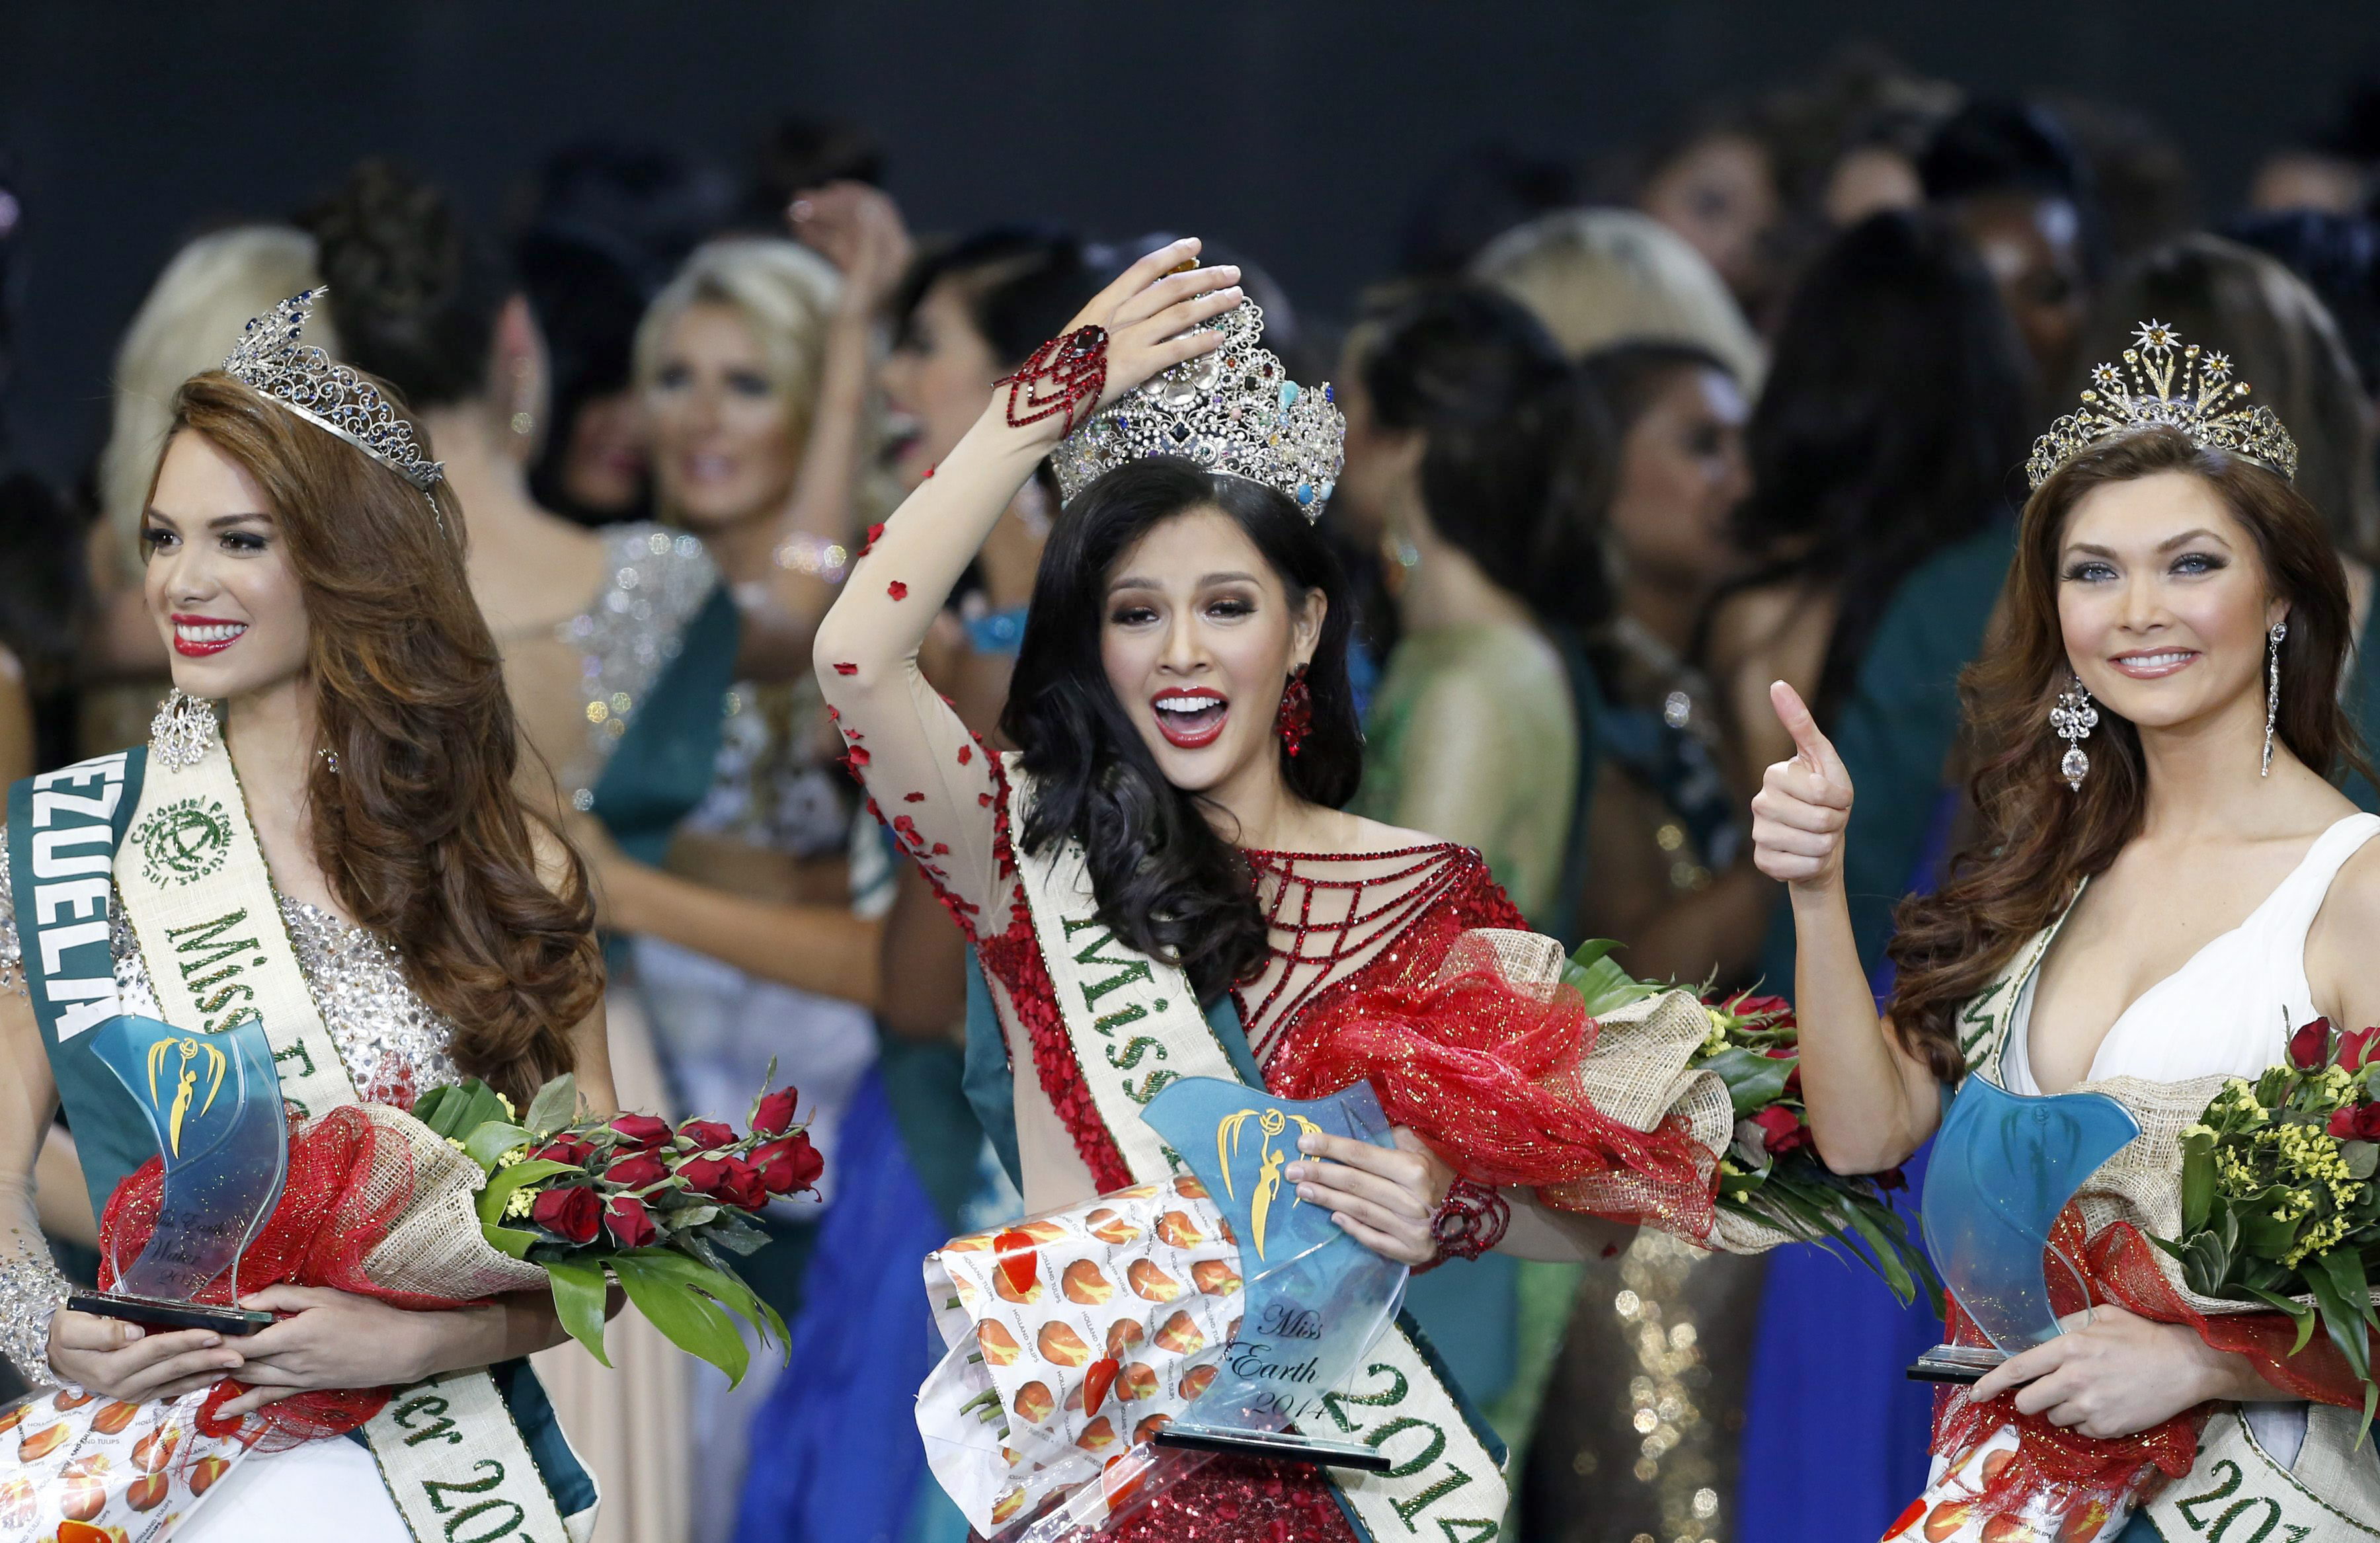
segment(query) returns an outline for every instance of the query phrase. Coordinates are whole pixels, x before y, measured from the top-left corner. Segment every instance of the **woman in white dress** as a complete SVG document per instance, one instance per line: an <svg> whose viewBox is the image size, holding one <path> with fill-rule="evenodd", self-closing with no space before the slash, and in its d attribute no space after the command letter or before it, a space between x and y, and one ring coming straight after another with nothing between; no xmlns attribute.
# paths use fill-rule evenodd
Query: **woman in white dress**
<svg viewBox="0 0 2380 1543"><path fill-rule="evenodd" d="M2351 638L2346 581L2316 513L2289 484L2296 454L2277 419L2232 394L2226 364L2149 323L2120 371L2102 366L2084 407L2040 441L2008 593L2009 635L1966 678L1979 829L1940 893L1905 902L1891 951L1898 984L1880 1016L1853 942L1842 880L1843 830L1854 792L1840 760L1789 686L1771 694L1799 753L1769 768L1753 808L1759 866L1789 885L1797 935L1797 995L1810 1121L1826 1160L1839 1172L1875 1172L1900 1163L1936 1131L1949 1088L1976 1075L2020 1094L2054 1094L2121 1075L2164 1085L2217 1074L2252 1077L2287 1058L2289 1029L2323 1014L2344 1026L2380 1022L2380 976L2369 942L2380 922L2380 818L2360 813L2328 779L2360 759L2337 696ZM2380 1466L2334 1441L2338 1421L2267 1377L2273 1367L2210 1344L2192 1330L2106 1305L1985 1376L1951 1410L1992 1403L2003 1433L2032 1415L2075 1436L2114 1444L2205 1405L2244 1405L2272 1470L2263 1480L2331 1517L2308 1537L2367 1537L2318 1529L2380 1494ZM2071 1543L2116 1536L2135 1503L2155 1510L2203 1487L2196 1474L2164 1486L2148 1467L2119 1496L2033 1493L2024 1520ZM1979 1537L1987 1518L1962 1449L1937 1454L1935 1485L1889 1536ZM2217 1424L2208 1422L2196 1462L2205 1469Z"/></svg>
<svg viewBox="0 0 2380 1543"><path fill-rule="evenodd" d="M238 1305L283 1316L249 1338L140 1327L68 1309L29 1204L35 1148L65 1096L97 1209L156 1144L120 1089L112 1107L89 1031L110 1013L137 1014L191 1028L229 1002L263 1001L283 1094L319 1113L355 1100L407 1108L427 1089L475 1075L518 1100L564 1070L596 1111L613 1108L593 906L581 864L515 786L519 746L496 647L466 584L461 510L383 392L320 357L259 344L255 354L183 386L143 519L144 592L177 681L149 750L116 754L18 784L9 865L0 883L0 1345L30 1382L121 1401L186 1432L199 1399L225 1379L243 1385L221 1411L237 1417L313 1390L380 1389L440 1377L443 1394L492 1382L504 1402L450 1437L469 1459L491 1455L464 1428L528 1458L511 1466L530 1522L582 1540L593 1520L594 1491L521 1358L565 1337L542 1292L443 1312L412 1312L346 1292L282 1284L247 1293ZM220 1483L194 1483L173 1535L181 1543L336 1536L349 1543L399 1543L422 1532L403 1441L371 1430L362 1441L326 1437L237 1456ZM249 938L210 958L197 986L223 991L192 1009L192 962L156 951L159 881L137 877L161 861ZM150 835L158 791L208 776L220 796L183 846ZM85 847L113 836L115 863L84 853L74 871L113 876L49 883L62 840ZM297 336L302 306L251 324L251 340ZM35 1454L0 1448L0 1476Z"/></svg>

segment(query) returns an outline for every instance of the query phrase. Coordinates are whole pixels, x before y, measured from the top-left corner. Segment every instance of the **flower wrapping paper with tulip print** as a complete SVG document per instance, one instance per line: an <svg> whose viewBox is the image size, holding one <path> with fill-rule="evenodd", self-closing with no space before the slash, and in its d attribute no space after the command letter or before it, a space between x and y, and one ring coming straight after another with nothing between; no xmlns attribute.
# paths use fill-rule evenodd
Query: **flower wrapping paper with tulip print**
<svg viewBox="0 0 2380 1543"><path fill-rule="evenodd" d="M1152 1435L1204 1390L1239 1325L1245 1297L1236 1240L1200 1181L1187 1175L1111 1192L1082 1205L953 1240L925 1260L926 1283L949 1352L920 1391L917 1415L935 1476L978 1533L986 1537Z"/></svg>
<svg viewBox="0 0 2380 1543"><path fill-rule="evenodd" d="M0 1410L0 1541L20 1543L150 1543L164 1538L248 1451L237 1437L208 1437L198 1430L198 1415L208 1395L203 1389L172 1401L137 1403L110 1400L69 1387L41 1391Z"/></svg>

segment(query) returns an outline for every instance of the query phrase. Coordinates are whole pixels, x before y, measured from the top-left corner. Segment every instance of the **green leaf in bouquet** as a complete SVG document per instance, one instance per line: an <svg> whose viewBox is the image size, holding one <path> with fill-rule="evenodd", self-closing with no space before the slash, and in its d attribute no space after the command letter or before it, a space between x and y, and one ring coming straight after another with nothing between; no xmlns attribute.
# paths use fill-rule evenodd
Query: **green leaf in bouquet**
<svg viewBox="0 0 2380 1543"><path fill-rule="evenodd" d="M715 1245L741 1256L748 1256L771 1241L771 1233L735 1209L722 1207L715 1219L705 1224L705 1236Z"/></svg>
<svg viewBox="0 0 2380 1543"><path fill-rule="evenodd" d="M484 1224L498 1224L504 1220L505 1207L516 1190L525 1185L559 1173L579 1172L573 1164L541 1159L527 1159L509 1167L500 1169L490 1174L477 1202L478 1216Z"/></svg>
<svg viewBox="0 0 2380 1543"><path fill-rule="evenodd" d="M566 1330L603 1366L610 1368L603 1343L608 1289L602 1266L584 1259L545 1261L558 1318Z"/></svg>
<svg viewBox="0 0 2380 1543"><path fill-rule="evenodd" d="M2297 1337L2288 1354L2293 1356L2302 1351L2310 1342L2318 1316L2315 1308L2277 1292L2252 1287L2244 1287L2245 1294L2287 1315L2295 1322L2298 1330Z"/></svg>
<svg viewBox="0 0 2380 1543"><path fill-rule="evenodd" d="M2200 1229L2179 1243L2160 1238L2153 1241L2180 1264L2185 1282L2198 1294L2213 1297L2228 1295L2230 1257L2220 1238L2210 1230Z"/></svg>
<svg viewBox="0 0 2380 1543"><path fill-rule="evenodd" d="M790 1346L786 1327L775 1309L755 1294L732 1269L697 1260L670 1248L636 1249L629 1257L655 1271L708 1294L747 1321L767 1340L771 1338L789 1354Z"/></svg>
<svg viewBox="0 0 2380 1543"><path fill-rule="evenodd" d="M2242 1248L2265 1258L2279 1259L2287 1256L2296 1242L2301 1221L2281 1221L2277 1214L2289 1193L2288 1186L2271 1185L2256 1195L2237 1200L2230 1209L2238 1229Z"/></svg>
<svg viewBox="0 0 2380 1543"><path fill-rule="evenodd" d="M1728 1087L1737 1119L1746 1118L1779 1100L1796 1062L1767 1056L1745 1049L1731 1047L1717 1052L1703 1063L1703 1069L1716 1073Z"/></svg>
<svg viewBox="0 0 2380 1543"><path fill-rule="evenodd" d="M1658 993L1663 987L1635 979L1608 956L1620 946L1615 941L1597 939L1585 941L1563 966L1562 980L1580 991L1588 1016L1595 1017Z"/></svg>
<svg viewBox="0 0 2380 1543"><path fill-rule="evenodd" d="M747 1133L758 1120L761 1104L774 1087L778 1061L776 1055L771 1054L759 1087L747 1111Z"/></svg>
<svg viewBox="0 0 2380 1543"><path fill-rule="evenodd" d="M739 1384L749 1361L748 1349L725 1309L698 1290L629 1253L613 1257L613 1266L630 1301L650 1322L677 1347L715 1366L729 1377L731 1388Z"/></svg>
<svg viewBox="0 0 2380 1543"><path fill-rule="evenodd" d="M1863 1206L1847 1198L1837 1207L1840 1215L1868 1246L1869 1264L1880 1273L1900 1306L1906 1306L1917 1296L1916 1283L1896 1246L1875 1223Z"/></svg>
<svg viewBox="0 0 2380 1543"><path fill-rule="evenodd" d="M532 1135L542 1137L572 1124L577 1115L579 1100L574 1075L565 1073L552 1079L540 1088L521 1123Z"/></svg>
<svg viewBox="0 0 2380 1543"><path fill-rule="evenodd" d="M486 1122L510 1119L501 1099L480 1080L474 1078L431 1090L418 1100L412 1114L443 1138L458 1139Z"/></svg>
<svg viewBox="0 0 2380 1543"><path fill-rule="evenodd" d="M2187 1238L2204 1230L2216 1191L2215 1152L2216 1138L2211 1129L2193 1129L2181 1137L2182 1159L2181 1191L2183 1215L2182 1233Z"/></svg>
<svg viewBox="0 0 2380 1543"><path fill-rule="evenodd" d="M2354 1249L2339 1248L2308 1257L2301 1267L2329 1335L2358 1379L2370 1382L2369 1328L2374 1313L2369 1298L2369 1285L2362 1257Z"/></svg>
<svg viewBox="0 0 2380 1543"><path fill-rule="evenodd" d="M529 1249L539 1241L539 1233L482 1221L481 1228L483 1238L492 1247L516 1259L527 1259Z"/></svg>
<svg viewBox="0 0 2380 1543"><path fill-rule="evenodd" d="M464 1140L464 1151L484 1169L493 1170L499 1159L506 1152L528 1143L529 1133L502 1118L480 1124Z"/></svg>
<svg viewBox="0 0 2380 1543"><path fill-rule="evenodd" d="M2350 1140L2340 1143L2340 1153L2350 1177L2358 1181L2370 1181L2380 1170L2380 1143L2358 1140Z"/></svg>

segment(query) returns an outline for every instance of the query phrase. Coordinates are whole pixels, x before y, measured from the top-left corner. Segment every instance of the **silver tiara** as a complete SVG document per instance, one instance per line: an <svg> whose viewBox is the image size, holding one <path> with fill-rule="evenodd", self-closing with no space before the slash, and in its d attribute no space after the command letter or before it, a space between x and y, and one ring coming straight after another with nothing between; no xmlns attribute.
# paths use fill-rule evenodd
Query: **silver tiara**
<svg viewBox="0 0 2380 1543"><path fill-rule="evenodd" d="M1094 416L1061 443L1051 458L1062 494L1068 500L1103 473L1132 461L1154 456L1180 456L1205 470L1236 476L1277 490L1293 500L1311 521L1330 496L1342 462L1345 422L1328 384L1307 391L1291 381L1277 356L1261 346L1262 311L1254 302L1245 301L1206 325L1224 334L1222 346L1169 368Z"/></svg>
<svg viewBox="0 0 2380 1543"><path fill-rule="evenodd" d="M324 351L298 342L316 301L328 289L318 286L292 297L246 324L239 342L223 366L225 371L290 411L362 450L426 493L443 479L443 466L423 456L413 430L375 385L332 360Z"/></svg>

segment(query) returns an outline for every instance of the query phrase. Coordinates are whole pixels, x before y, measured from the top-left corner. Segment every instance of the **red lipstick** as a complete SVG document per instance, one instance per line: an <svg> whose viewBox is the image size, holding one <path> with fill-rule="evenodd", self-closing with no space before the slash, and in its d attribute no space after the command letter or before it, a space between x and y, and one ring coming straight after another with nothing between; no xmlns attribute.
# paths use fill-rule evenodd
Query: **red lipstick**
<svg viewBox="0 0 2380 1543"><path fill-rule="evenodd" d="M1195 749L1210 744L1220 735L1228 715L1228 698L1211 687L1168 687L1152 695L1149 702L1160 733L1170 744L1179 748Z"/></svg>
<svg viewBox="0 0 2380 1543"><path fill-rule="evenodd" d="M174 614L171 618L174 630L173 647L178 655L188 658L204 658L219 653L239 640L249 627L247 623L185 614Z"/></svg>

